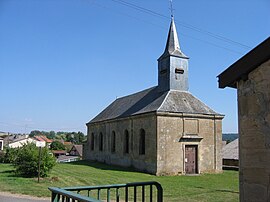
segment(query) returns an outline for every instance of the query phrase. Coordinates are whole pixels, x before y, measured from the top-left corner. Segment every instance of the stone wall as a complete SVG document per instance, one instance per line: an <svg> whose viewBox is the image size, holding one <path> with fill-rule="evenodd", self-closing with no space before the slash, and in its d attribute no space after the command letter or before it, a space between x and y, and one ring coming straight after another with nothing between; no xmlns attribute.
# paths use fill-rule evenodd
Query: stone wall
<svg viewBox="0 0 270 202"><path fill-rule="evenodd" d="M91 124L88 125L88 140L86 145L84 149L85 154L84 159L92 160L96 160L100 162L104 162L108 164L112 164L127 167L133 167L139 170L154 174L156 174L156 118L154 114L150 114L146 115L143 115L122 119L117 120ZM139 155L139 138L141 129L145 129L145 155ZM129 134L129 153L124 153L124 138L125 130L127 130ZM115 152L111 152L111 135L114 130L116 137L116 143ZM98 135L102 132L104 139L103 151L99 151L99 142ZM91 150L91 142L90 138L92 133L94 133L95 141L95 146L94 150Z"/></svg>
<svg viewBox="0 0 270 202"><path fill-rule="evenodd" d="M197 145L198 151L198 173L203 173L222 172L222 159L221 155L222 143L222 120L223 116L216 117L212 116L195 115L173 116L166 116L158 116L157 121L157 132L158 136L157 155L158 160L157 169L157 175L170 175L185 174L185 165L184 161L185 155L185 145ZM188 137L184 139L183 137Z"/></svg>
<svg viewBox="0 0 270 202"><path fill-rule="evenodd" d="M240 201L270 201L270 60L269 60L248 74L248 78L246 81L242 80L238 82L237 86L238 92L238 103L239 125L239 132L240 136L239 141L240 179Z"/></svg>
<svg viewBox="0 0 270 202"><path fill-rule="evenodd" d="M222 141L222 120L223 116L193 115L183 115L167 113L161 114L151 113L149 114L133 116L133 117L97 123L88 124L88 140L84 147L84 159L91 160L95 160L101 162L128 167L131 166L139 170L158 175L172 175L185 174L185 166L184 161L185 149L185 145L197 145L198 149L198 173L210 173L222 171L222 159L221 155ZM145 155L139 155L139 138L141 129L145 130L146 143L145 141L146 148ZM125 153L124 139L125 129L129 132L130 137L129 148L129 154ZM116 137L116 148L115 152L111 152L111 135L114 130ZM99 151L99 134L103 133L103 150ZM94 133L94 150L91 150L91 134ZM199 137L199 140L189 139L181 140L186 136Z"/></svg>

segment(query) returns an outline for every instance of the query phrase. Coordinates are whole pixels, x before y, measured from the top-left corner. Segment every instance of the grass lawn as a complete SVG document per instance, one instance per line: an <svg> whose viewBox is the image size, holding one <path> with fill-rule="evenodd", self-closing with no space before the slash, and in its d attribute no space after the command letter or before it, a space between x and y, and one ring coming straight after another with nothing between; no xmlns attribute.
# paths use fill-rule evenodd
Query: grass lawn
<svg viewBox="0 0 270 202"><path fill-rule="evenodd" d="M49 197L50 193L47 188L51 186L55 187L103 185L108 184L113 184L146 181L157 181L163 186L164 202L178 201L176 202L183 201L187 202L196 201L204 202L217 201L238 201L239 194L238 191L238 171L225 171L221 174L206 174L198 176L157 176L141 173L127 169L91 162L80 161L78 162L63 164L57 164L53 169L48 178L42 179L40 183L37 183L37 179L17 177L14 173L14 168L9 164L0 164L0 190L2 191L44 197Z"/></svg>

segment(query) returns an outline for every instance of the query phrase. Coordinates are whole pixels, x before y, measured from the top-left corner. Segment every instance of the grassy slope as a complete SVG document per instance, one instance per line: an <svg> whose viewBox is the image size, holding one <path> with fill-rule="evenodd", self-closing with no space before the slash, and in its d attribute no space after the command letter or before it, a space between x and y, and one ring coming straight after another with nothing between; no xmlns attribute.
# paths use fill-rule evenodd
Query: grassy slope
<svg viewBox="0 0 270 202"><path fill-rule="evenodd" d="M12 166L8 164L0 164L0 190L14 193L18 193L36 196L50 196L50 193L47 188L51 186L61 187L72 186L98 185L145 181L158 181L162 186L164 190L164 201L238 201L238 172L234 171L227 171L222 174L208 174L197 176L159 176L161 177L131 171L117 167L113 167L97 163L82 162L70 164L58 164L51 173L49 178L44 179L38 184L36 179L18 177L14 175ZM53 180L52 178L56 177L59 179Z"/></svg>

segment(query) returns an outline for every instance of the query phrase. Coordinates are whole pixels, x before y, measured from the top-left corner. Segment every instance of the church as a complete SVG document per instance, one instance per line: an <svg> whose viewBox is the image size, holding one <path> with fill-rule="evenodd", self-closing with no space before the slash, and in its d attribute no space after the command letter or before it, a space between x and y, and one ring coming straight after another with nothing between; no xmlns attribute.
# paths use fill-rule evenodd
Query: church
<svg viewBox="0 0 270 202"><path fill-rule="evenodd" d="M221 155L222 145L222 120L225 116L214 111L189 92L188 75L188 58L181 50L174 20L172 16L166 46L164 52L158 59L158 85L130 95L116 99L106 108L89 122L87 124L87 142L84 146L84 159L96 161L126 167L132 167L140 171L158 175L177 175L186 174L217 173L222 171L222 159Z"/></svg>

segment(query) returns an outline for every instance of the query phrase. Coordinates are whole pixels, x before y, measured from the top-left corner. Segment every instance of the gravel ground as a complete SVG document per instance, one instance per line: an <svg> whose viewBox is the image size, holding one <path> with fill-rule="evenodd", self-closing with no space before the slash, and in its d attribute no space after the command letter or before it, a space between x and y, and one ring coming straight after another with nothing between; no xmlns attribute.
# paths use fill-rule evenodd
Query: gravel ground
<svg viewBox="0 0 270 202"><path fill-rule="evenodd" d="M0 192L0 202L50 202L50 198L42 198L34 197L26 195L14 194L6 192Z"/></svg>

